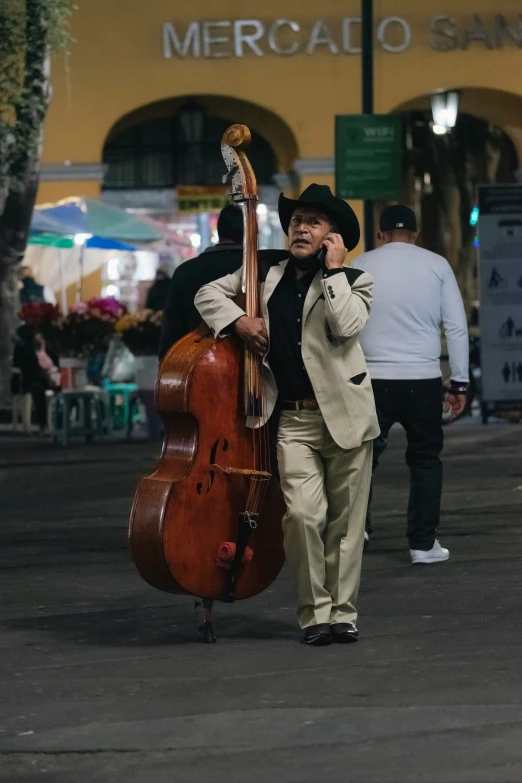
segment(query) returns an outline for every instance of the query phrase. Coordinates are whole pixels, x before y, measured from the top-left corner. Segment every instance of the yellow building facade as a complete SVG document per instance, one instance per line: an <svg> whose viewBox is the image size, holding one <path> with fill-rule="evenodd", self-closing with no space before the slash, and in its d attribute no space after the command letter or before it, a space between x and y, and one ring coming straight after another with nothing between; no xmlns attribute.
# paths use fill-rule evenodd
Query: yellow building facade
<svg viewBox="0 0 522 783"><path fill-rule="evenodd" d="M52 67L53 98L46 122L39 204L74 195L99 195L107 173L103 152L114 135L150 118L173 115L191 98L211 114L231 122L244 122L263 138L276 156L274 187L295 194L313 181L334 186L334 119L337 114L359 113L361 106L360 7L359 1L265 0L195 0L191 3L174 3L163 0L91 0L80 3L72 18L73 43L67 61L57 58ZM389 113L400 109L429 108L429 94L439 90L461 90L461 111L495 122L508 134L522 160L522 6L513 0L423 0L375 0L375 113Z"/></svg>

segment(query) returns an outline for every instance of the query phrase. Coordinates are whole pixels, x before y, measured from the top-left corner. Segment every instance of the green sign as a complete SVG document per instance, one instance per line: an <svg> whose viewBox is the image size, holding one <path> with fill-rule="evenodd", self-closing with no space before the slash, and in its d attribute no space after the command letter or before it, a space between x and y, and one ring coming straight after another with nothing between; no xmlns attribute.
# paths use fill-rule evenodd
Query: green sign
<svg viewBox="0 0 522 783"><path fill-rule="evenodd" d="M338 197L345 199L380 200L398 199L401 185L402 127L402 118L398 115L337 115L335 125L335 157L336 191Z"/></svg>

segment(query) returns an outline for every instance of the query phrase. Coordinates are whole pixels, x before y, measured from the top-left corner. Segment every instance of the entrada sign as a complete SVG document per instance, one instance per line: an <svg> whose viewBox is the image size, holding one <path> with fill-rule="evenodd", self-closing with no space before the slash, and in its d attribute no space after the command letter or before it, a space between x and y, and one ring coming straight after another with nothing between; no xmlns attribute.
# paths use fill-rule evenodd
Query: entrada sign
<svg viewBox="0 0 522 783"><path fill-rule="evenodd" d="M226 206L230 202L229 193L230 188L219 186L189 186L177 185L176 191L177 199L178 212L184 214L195 214L207 212L218 212Z"/></svg>
<svg viewBox="0 0 522 783"><path fill-rule="evenodd" d="M333 55L361 53L360 40L361 18L353 16L332 22L317 20L308 28L291 19L280 19L270 22L253 19L239 20L193 21L184 26L171 23L163 23L163 52L165 58L214 58L243 57L248 54L261 57L271 52L280 56L290 56L300 54L312 55L317 51L327 51ZM443 52L468 48L475 42L489 49L502 48L506 42L522 49L522 15L513 22L501 14L496 14L491 21L486 21L483 15L473 14L460 25L452 15L440 14L429 19L430 44L433 49ZM376 26L376 35L379 46L389 53L401 53L409 48L414 36L408 20L398 16L389 16L379 21Z"/></svg>

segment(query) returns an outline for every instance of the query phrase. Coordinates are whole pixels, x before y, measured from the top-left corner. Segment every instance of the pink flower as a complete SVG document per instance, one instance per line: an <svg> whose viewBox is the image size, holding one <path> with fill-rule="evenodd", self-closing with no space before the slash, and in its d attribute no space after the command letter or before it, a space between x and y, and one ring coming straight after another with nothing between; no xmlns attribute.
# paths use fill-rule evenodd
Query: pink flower
<svg viewBox="0 0 522 783"><path fill-rule="evenodd" d="M126 313L127 308L116 299L114 297L98 298L100 297L91 299L88 303L88 306L91 312L94 312L98 315L106 315L115 319Z"/></svg>
<svg viewBox="0 0 522 783"><path fill-rule="evenodd" d="M89 308L88 304L84 302L78 302L71 307L71 312L80 314L84 314L88 312Z"/></svg>

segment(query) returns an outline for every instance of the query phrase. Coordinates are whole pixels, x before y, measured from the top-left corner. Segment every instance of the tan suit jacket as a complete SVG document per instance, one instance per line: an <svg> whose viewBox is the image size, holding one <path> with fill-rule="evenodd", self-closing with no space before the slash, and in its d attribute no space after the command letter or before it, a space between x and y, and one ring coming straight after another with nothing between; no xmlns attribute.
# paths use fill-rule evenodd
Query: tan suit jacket
<svg viewBox="0 0 522 783"><path fill-rule="evenodd" d="M309 289L304 304L302 331L302 352L303 360L324 420L333 439L342 449L352 449L380 435L370 378L358 337L368 318L372 299L371 290L373 282L370 275L345 268L346 274L338 274L325 278L318 272ZM241 269L234 273L204 286L195 297L195 304L204 320L217 336L226 336L234 322L246 313L231 300L241 292ZM262 315L266 323L269 339L278 339L271 331L268 310L268 301L284 273L288 259L270 267L265 282L261 284ZM277 387L266 357L263 361L267 403L267 417L272 414L277 398Z"/></svg>

